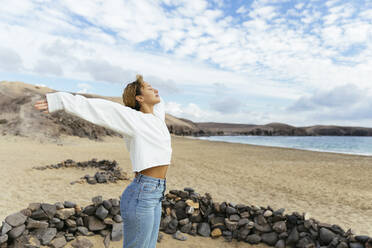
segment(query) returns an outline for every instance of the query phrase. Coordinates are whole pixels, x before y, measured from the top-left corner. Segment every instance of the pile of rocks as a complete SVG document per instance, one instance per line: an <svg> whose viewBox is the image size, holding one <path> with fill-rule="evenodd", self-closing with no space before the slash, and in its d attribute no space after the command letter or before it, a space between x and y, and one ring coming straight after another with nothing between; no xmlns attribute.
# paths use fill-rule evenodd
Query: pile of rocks
<svg viewBox="0 0 372 248"><path fill-rule="evenodd" d="M86 182L90 184L103 183L115 182L118 180L129 180L127 173L122 171L122 168L120 168L115 160L111 161L107 160L103 160L97 161L97 159L93 159L88 161L80 162L76 162L70 159L64 161L57 164L53 164L45 166L33 167L33 169L42 170L48 169L71 168L79 168L84 170L86 168L96 168L101 171L96 172L94 176L86 175L79 180L71 182L70 184L81 183Z"/></svg>
<svg viewBox="0 0 372 248"><path fill-rule="evenodd" d="M172 235L181 240L186 240L186 237L179 236L181 232L193 235L197 234L202 236L216 238L222 235L228 243L234 239L252 244L257 244L261 242L277 248L284 248L288 246L300 248L326 247L333 248L372 248L372 238L362 235L354 235L350 229L346 232L339 226L322 223L310 217L309 214L299 214L297 211L289 215L284 213L284 209L273 210L269 205L267 208L247 205L222 202L222 203L213 202L212 198L208 192L202 197L191 188L186 188L182 191L178 190L171 190L166 196L162 203L164 213L160 226L160 230Z"/></svg>
<svg viewBox="0 0 372 248"><path fill-rule="evenodd" d="M160 226L160 231L171 235L175 238L181 240L188 240L182 233L214 238L223 237L228 243L234 239L252 244L264 243L277 248L284 248L288 246L300 248L372 248L372 238L364 235L354 235L350 229L346 232L339 226L322 223L312 218L307 214L295 212L291 214L284 214L284 209L273 210L269 205L267 208L250 205L229 203L225 202L219 203L213 201L209 193L202 196L189 187L182 190L170 190L162 202L162 216ZM100 234L104 237L104 244L106 248L111 241L120 241L122 237L122 219L120 213L120 200L115 199L103 200L101 196L97 196L92 199L93 204L87 206L83 209L75 203L69 202L52 204L40 203L31 203L29 207L7 217L0 228L0 248L13 247L40 247L40 244L55 247L64 247L70 241L74 242L73 247L92 247L90 241L81 236ZM163 235L159 233L158 243Z"/></svg>
<svg viewBox="0 0 372 248"><path fill-rule="evenodd" d="M101 196L97 196L92 199L93 204L87 206L83 209L75 203L66 201L64 203L58 202L54 204L42 203L32 203L25 209L11 215L7 216L0 229L0 248L11 247L40 247L40 245L47 245L53 247L64 247L68 242L73 240L72 247L93 247L93 244L87 239L85 239L81 236L89 236L99 234L104 237L104 243L105 247L109 246L110 241L120 241L122 238L122 219L120 215L120 201L116 199L103 200Z"/></svg>

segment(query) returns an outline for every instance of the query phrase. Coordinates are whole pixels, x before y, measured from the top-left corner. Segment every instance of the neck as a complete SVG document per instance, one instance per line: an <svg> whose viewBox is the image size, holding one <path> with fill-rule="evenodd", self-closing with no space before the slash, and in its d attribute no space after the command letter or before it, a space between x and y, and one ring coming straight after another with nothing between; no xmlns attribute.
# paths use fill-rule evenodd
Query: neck
<svg viewBox="0 0 372 248"><path fill-rule="evenodd" d="M140 111L146 114L153 114L153 109L154 105L148 106L150 105L144 105L146 106L141 106Z"/></svg>

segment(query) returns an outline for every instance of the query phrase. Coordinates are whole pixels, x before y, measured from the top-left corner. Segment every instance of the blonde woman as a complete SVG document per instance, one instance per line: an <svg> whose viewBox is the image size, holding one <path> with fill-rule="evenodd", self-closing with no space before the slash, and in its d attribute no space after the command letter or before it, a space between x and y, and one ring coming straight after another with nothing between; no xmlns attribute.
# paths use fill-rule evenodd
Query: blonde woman
<svg viewBox="0 0 372 248"><path fill-rule="evenodd" d="M123 219L123 231L124 239L123 248L151 248L156 247L161 217L161 204L166 188L166 173L171 160L172 151L170 134L166 125L163 99L159 96L159 92L148 83L144 81L142 75L137 75L137 79L125 87L123 97L124 106L118 103L98 98L89 98L64 92L48 93L45 100L37 101L34 107L46 113L52 113L58 110L62 110L93 123L113 130L123 135L126 146L129 152L135 177L122 193L120 204L121 215Z"/></svg>

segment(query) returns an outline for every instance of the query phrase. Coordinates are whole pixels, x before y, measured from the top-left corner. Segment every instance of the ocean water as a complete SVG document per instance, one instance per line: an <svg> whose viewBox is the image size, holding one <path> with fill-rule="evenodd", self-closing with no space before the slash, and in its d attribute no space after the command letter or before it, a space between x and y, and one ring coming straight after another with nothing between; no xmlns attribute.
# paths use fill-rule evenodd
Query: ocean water
<svg viewBox="0 0 372 248"><path fill-rule="evenodd" d="M372 156L372 137L348 136L211 136L207 137L194 137L192 138L215 141L223 141L227 142L249 144L267 146L291 148L306 150L341 153L348 154L355 154Z"/></svg>

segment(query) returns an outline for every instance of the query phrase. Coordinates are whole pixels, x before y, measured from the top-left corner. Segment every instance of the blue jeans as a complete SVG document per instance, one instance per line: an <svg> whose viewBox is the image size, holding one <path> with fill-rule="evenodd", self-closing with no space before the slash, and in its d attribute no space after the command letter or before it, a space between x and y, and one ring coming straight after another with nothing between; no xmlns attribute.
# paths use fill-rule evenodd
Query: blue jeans
<svg viewBox="0 0 372 248"><path fill-rule="evenodd" d="M123 248L154 248L156 247L161 217L162 202L166 188L166 179L152 177L139 173L125 189L122 194L120 202L120 209L123 222L123 233L124 237L123 244Z"/></svg>

